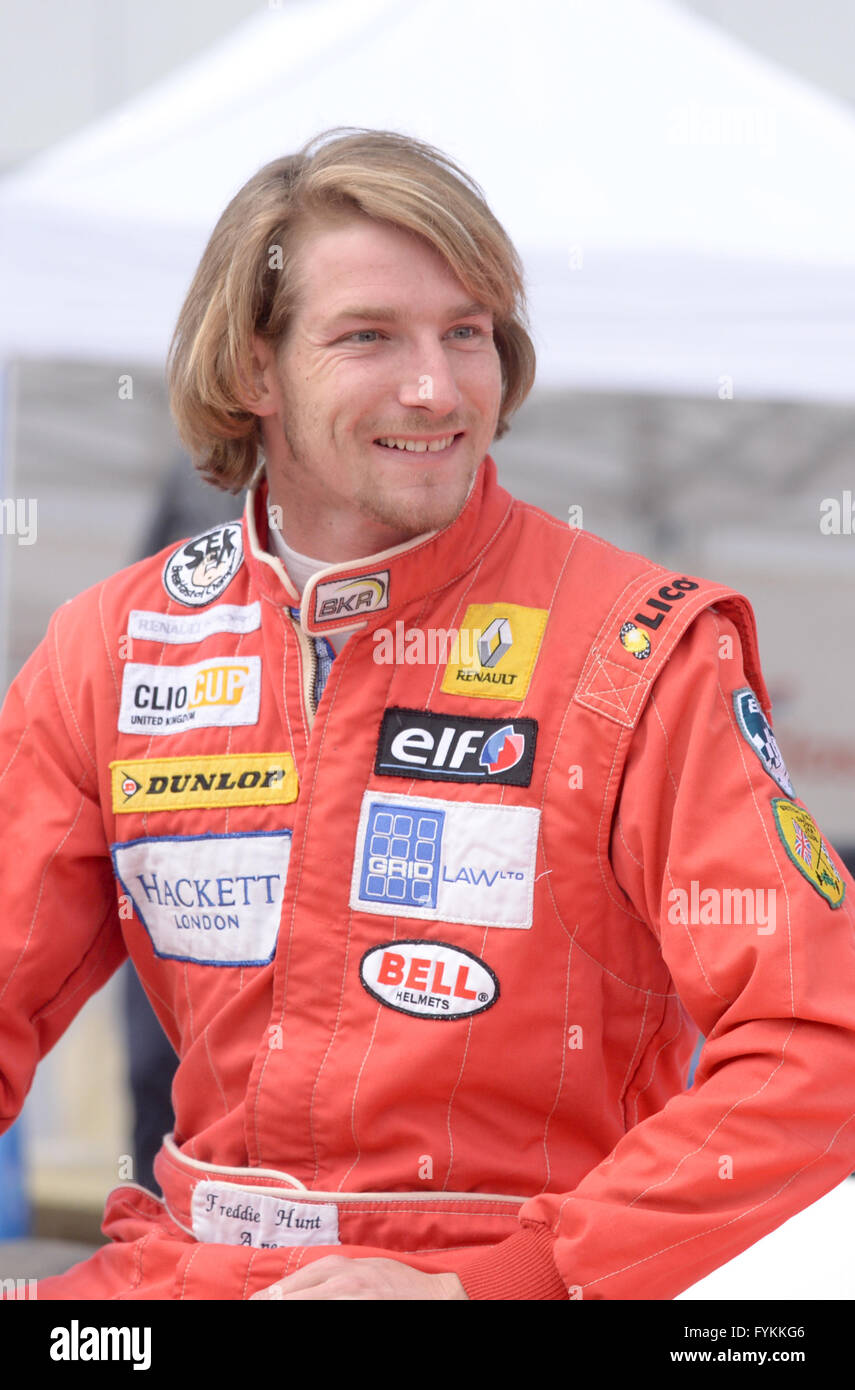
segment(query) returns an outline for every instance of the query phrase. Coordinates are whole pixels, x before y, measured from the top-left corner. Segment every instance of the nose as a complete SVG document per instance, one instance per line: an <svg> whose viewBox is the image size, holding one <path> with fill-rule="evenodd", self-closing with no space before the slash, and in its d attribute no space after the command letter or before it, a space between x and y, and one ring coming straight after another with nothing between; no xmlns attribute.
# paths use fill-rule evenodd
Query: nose
<svg viewBox="0 0 855 1390"><path fill-rule="evenodd" d="M403 406L412 408L423 407L440 416L448 415L459 408L462 398L451 366L441 344L435 342L431 344L422 343L409 354L407 374L400 383L398 395L399 403Z"/></svg>

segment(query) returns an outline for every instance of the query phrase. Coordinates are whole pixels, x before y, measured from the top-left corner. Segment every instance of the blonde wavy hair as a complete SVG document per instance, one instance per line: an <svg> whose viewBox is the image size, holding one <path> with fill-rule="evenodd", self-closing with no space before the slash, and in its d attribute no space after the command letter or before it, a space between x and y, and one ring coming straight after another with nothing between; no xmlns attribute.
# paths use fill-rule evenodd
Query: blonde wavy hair
<svg viewBox="0 0 855 1390"><path fill-rule="evenodd" d="M241 403L252 375L254 333L278 347L285 339L298 304L300 287L295 266L301 235L314 224L357 212L418 234L440 254L469 293L494 313L494 339L501 364L503 390L495 437L499 438L509 429L509 419L530 393L535 373L535 351L528 332L522 264L513 244L490 210L478 184L436 147L393 131L338 126L314 136L296 153L267 163L241 188L222 214L207 245L178 318L169 353L167 375L171 408L180 436L204 478L233 494L248 485L256 469L261 441L260 420Z"/></svg>

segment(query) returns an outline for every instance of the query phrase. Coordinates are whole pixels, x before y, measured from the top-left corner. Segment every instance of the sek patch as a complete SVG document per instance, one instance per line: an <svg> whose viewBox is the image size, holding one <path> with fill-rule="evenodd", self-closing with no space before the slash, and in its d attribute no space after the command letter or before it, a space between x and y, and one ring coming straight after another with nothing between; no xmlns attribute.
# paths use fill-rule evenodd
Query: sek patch
<svg viewBox="0 0 855 1390"><path fill-rule="evenodd" d="M270 963L275 950L291 842L290 830L236 834L159 837L146 837L110 846L117 877L151 939L155 954L161 958L215 966L255 966Z"/></svg>
<svg viewBox="0 0 855 1390"><path fill-rule="evenodd" d="M163 573L163 584L168 595L185 606L198 607L211 602L222 594L243 562L242 530L240 522L232 522L212 528L178 547L167 559Z"/></svg>
<svg viewBox="0 0 855 1390"><path fill-rule="evenodd" d="M522 700L527 693L548 616L548 610L529 608L513 604L469 605L465 613L457 645L473 655L468 663L452 660L447 663L441 687L444 693L504 700Z"/></svg>
<svg viewBox="0 0 855 1390"><path fill-rule="evenodd" d="M258 629L261 625L260 600L247 605L219 605L204 613L176 615L140 610L131 610L128 621L128 636L133 639L172 644L196 643L210 636L223 633L242 635Z"/></svg>
<svg viewBox="0 0 855 1390"><path fill-rule="evenodd" d="M298 794L298 779L292 754L284 753L204 756L194 758L132 759L111 762L112 804L114 813L146 813L175 809L191 809L283 804L294 802Z"/></svg>
<svg viewBox="0 0 855 1390"><path fill-rule="evenodd" d="M376 774L409 778L466 782L492 782L528 786L531 780L538 723L534 719L522 718L512 721L455 716L404 708L393 708L385 711L380 731L374 770Z"/></svg>
<svg viewBox="0 0 855 1390"><path fill-rule="evenodd" d="M365 989L377 1000L388 1007L414 1016L443 1021L473 1016L493 1006L499 996L499 982L493 971L477 955L449 943L432 940L397 940L373 947L364 954L360 963L360 979Z"/></svg>
<svg viewBox="0 0 855 1390"><path fill-rule="evenodd" d="M379 571L347 579L319 582L315 591L315 621L319 622L352 616L359 616L387 608L389 604L390 571Z"/></svg>
<svg viewBox="0 0 855 1390"><path fill-rule="evenodd" d="M843 901L845 893L845 884L829 855L826 846L812 817L806 810L783 798L773 798L772 803L775 820L779 836L790 858L802 874L833 908L839 907Z"/></svg>
<svg viewBox="0 0 855 1390"><path fill-rule="evenodd" d="M189 728L249 725L257 723L259 717L261 660L258 655L241 658L215 658L184 666L160 666L127 662L124 669L118 728L120 732L164 736Z"/></svg>
<svg viewBox="0 0 855 1390"><path fill-rule="evenodd" d="M747 686L733 693L733 705L739 727L746 741L755 753L767 774L789 798L795 797L795 792L773 731L753 690Z"/></svg>
<svg viewBox="0 0 855 1390"><path fill-rule="evenodd" d="M514 928L532 927L534 873L540 812L537 808L448 801L367 791L363 796L351 887L350 906L363 912L466 924Z"/></svg>
<svg viewBox="0 0 855 1390"><path fill-rule="evenodd" d="M329 1245L340 1244L337 1204L333 1203L314 1203L294 1200L287 1191L274 1196L234 1184L203 1180L194 1187L191 1206L193 1235L201 1242L274 1249L287 1246Z"/></svg>

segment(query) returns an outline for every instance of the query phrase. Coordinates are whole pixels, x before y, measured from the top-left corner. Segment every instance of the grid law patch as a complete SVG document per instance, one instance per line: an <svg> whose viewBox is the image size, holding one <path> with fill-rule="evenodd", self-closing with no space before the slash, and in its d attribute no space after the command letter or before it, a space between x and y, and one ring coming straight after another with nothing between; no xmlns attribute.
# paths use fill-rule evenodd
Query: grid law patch
<svg viewBox="0 0 855 1390"><path fill-rule="evenodd" d="M534 875L540 812L538 808L452 801L368 791L363 797L351 887L350 907L367 913L508 928L530 928L532 924Z"/></svg>

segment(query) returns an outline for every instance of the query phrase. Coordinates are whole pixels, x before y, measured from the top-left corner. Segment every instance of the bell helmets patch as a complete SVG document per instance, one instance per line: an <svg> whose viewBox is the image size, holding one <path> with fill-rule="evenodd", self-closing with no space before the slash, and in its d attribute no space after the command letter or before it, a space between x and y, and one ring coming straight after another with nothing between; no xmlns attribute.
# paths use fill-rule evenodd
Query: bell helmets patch
<svg viewBox="0 0 855 1390"><path fill-rule="evenodd" d="M795 797L795 791L772 729L753 690L749 687L743 687L733 693L733 705L738 724L743 736L758 758L767 774L789 798Z"/></svg>
<svg viewBox="0 0 855 1390"><path fill-rule="evenodd" d="M832 908L838 908L844 900L845 884L831 859L817 826L809 812L783 797L775 797L772 802L774 815L779 836L790 858L802 874L829 903Z"/></svg>

